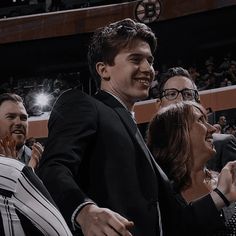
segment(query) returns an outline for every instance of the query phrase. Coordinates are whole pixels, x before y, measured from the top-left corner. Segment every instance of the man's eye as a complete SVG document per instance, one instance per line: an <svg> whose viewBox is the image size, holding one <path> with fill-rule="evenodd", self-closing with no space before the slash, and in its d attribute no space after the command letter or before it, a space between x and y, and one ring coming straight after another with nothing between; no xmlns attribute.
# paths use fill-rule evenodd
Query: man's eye
<svg viewBox="0 0 236 236"><path fill-rule="evenodd" d="M172 91L174 92L167 92L166 95L169 96L173 97L176 96L176 92Z"/></svg>
<svg viewBox="0 0 236 236"><path fill-rule="evenodd" d="M7 118L10 119L14 119L16 117L12 115L8 115Z"/></svg>
<svg viewBox="0 0 236 236"><path fill-rule="evenodd" d="M27 117L21 117L22 122L23 121L27 121Z"/></svg>
<svg viewBox="0 0 236 236"><path fill-rule="evenodd" d="M185 92L185 95L187 96L191 96L193 95L189 92Z"/></svg>
<svg viewBox="0 0 236 236"><path fill-rule="evenodd" d="M138 58L132 58L131 61L135 63L139 63L140 61L140 59Z"/></svg>

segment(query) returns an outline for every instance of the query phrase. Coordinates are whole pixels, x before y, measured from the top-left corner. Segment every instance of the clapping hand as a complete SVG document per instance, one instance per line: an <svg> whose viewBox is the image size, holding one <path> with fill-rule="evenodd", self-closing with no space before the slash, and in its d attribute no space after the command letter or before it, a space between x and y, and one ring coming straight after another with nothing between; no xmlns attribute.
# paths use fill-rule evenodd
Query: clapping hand
<svg viewBox="0 0 236 236"><path fill-rule="evenodd" d="M236 200L236 161L231 161L227 163L221 171L219 176L217 188L223 193L230 203L231 202L235 202Z"/></svg>
<svg viewBox="0 0 236 236"><path fill-rule="evenodd" d="M28 164L28 166L32 167L33 169L37 168L37 167L42 156L43 150L44 150L43 146L38 142L35 142L32 147L32 151L30 160Z"/></svg>

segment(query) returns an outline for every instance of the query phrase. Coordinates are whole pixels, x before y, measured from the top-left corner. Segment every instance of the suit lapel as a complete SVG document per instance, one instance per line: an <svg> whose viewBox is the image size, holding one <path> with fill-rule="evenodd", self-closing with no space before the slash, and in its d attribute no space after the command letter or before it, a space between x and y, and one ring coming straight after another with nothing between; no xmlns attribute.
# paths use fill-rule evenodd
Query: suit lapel
<svg viewBox="0 0 236 236"><path fill-rule="evenodd" d="M136 142L138 143L145 155L153 170L155 170L152 168L156 168L158 170L157 173L166 181L168 181L168 177L166 175L160 167L156 162L153 157L146 144L138 128L133 119L126 109L119 107L118 107L114 109L120 117L122 121L126 127L128 131L131 135L135 137Z"/></svg>
<svg viewBox="0 0 236 236"><path fill-rule="evenodd" d="M132 137L134 137L134 139L138 145L139 145L145 156L148 161L153 169L153 167L150 154L143 139L141 134L138 129L138 128L133 119L126 109L118 107L114 109L121 119L121 120Z"/></svg>
<svg viewBox="0 0 236 236"><path fill-rule="evenodd" d="M101 101L110 107L114 109L114 110L118 115L126 128L128 132L138 145L141 149L149 163L153 170L154 172L153 166L153 162L151 159L152 157L142 137L141 133L140 133L136 124L133 119L129 113L120 102L111 95L110 94L103 91L100 91L95 95L96 99L97 99Z"/></svg>

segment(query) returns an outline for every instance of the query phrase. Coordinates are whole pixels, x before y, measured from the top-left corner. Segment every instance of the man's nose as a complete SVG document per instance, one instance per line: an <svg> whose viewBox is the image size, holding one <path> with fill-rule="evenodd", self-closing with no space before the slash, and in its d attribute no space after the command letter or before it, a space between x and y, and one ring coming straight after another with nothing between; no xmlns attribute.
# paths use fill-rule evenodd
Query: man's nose
<svg viewBox="0 0 236 236"><path fill-rule="evenodd" d="M151 65L147 59L144 59L141 64L140 66L140 70L143 72L151 72L153 69L152 63Z"/></svg>
<svg viewBox="0 0 236 236"><path fill-rule="evenodd" d="M209 133L215 133L217 129L209 123L207 121L207 128Z"/></svg>
<svg viewBox="0 0 236 236"><path fill-rule="evenodd" d="M178 97L177 95L176 101L184 101L184 100L183 96L181 92L179 92Z"/></svg>
<svg viewBox="0 0 236 236"><path fill-rule="evenodd" d="M15 117L14 122L16 124L22 124L22 119L21 121L20 117L16 116L18 117Z"/></svg>

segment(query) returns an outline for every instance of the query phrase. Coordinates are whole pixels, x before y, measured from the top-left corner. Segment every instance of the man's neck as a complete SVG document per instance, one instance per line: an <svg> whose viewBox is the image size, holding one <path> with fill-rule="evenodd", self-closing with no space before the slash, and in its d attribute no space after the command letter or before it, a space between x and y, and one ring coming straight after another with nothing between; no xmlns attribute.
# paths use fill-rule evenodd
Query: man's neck
<svg viewBox="0 0 236 236"><path fill-rule="evenodd" d="M102 89L102 91L104 91L110 94L111 95L122 104L125 108L126 109L130 112L133 113L134 103L130 104L126 102L122 101L124 100L122 99L111 91L105 90L107 89Z"/></svg>

